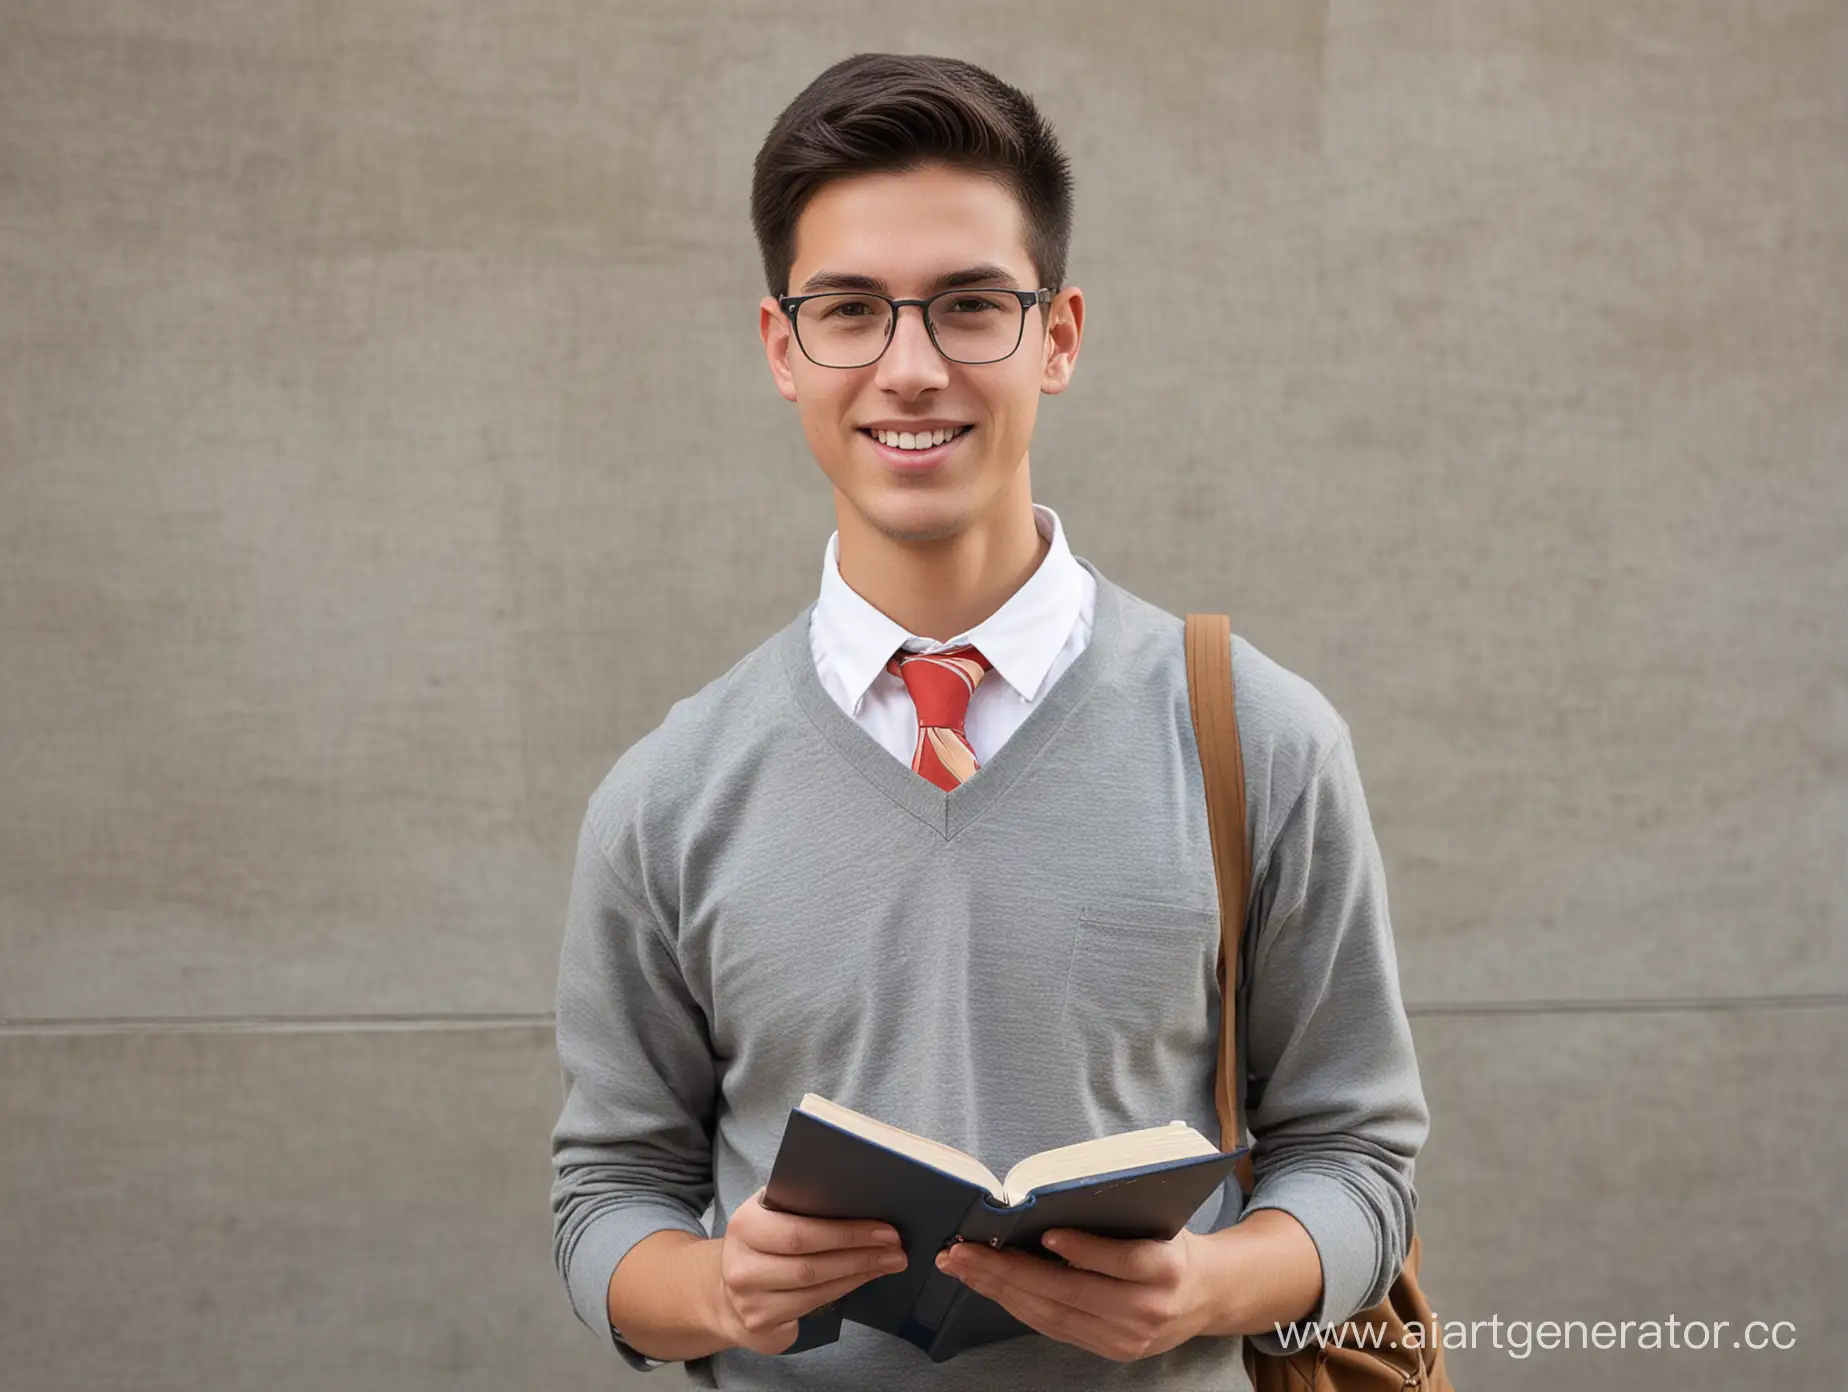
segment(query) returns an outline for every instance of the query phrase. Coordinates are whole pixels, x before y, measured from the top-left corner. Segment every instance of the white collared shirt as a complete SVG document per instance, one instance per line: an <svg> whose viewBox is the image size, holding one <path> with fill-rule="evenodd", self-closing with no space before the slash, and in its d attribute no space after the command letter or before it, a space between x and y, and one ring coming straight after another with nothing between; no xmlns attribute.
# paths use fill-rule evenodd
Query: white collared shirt
<svg viewBox="0 0 1848 1392"><path fill-rule="evenodd" d="M1096 581L1072 556L1055 511L1034 503L1036 528L1052 545L1036 570L991 616L944 643L914 635L858 594L841 577L838 565L838 531L831 535L825 549L819 597L810 619L810 645L820 682L837 705L901 762L910 765L918 732L915 706L902 679L887 672L883 664L901 648L927 653L971 642L994 666L971 697L964 728L979 765L989 760L1089 642L1095 610Z"/></svg>

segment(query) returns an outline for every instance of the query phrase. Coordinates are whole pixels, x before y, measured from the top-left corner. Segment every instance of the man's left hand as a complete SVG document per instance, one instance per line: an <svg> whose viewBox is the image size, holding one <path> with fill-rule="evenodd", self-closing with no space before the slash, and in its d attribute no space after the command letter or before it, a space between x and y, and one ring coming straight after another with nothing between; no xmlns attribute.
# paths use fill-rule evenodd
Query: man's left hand
<svg viewBox="0 0 1848 1392"><path fill-rule="evenodd" d="M1041 1242L1072 1265L1068 1267L1021 1251L1000 1251L975 1243L959 1243L938 1256L938 1268L995 1301L1033 1330L1115 1361L1127 1362L1163 1353L1208 1328L1215 1296L1209 1274L1213 1266L1209 1243L1185 1227L1168 1241L1112 1239L1068 1229L1048 1229Z"/></svg>

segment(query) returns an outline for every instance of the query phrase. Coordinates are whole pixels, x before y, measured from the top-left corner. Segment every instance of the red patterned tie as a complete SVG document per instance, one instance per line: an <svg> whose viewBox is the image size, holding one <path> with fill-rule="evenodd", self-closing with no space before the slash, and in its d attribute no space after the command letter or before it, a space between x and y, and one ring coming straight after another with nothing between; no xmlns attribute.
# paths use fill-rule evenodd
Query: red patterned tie
<svg viewBox="0 0 1848 1392"><path fill-rule="evenodd" d="M979 768L963 727L970 698L992 665L973 645L965 644L927 654L899 652L886 663L886 670L903 679L918 714L919 740L910 765L913 770L946 791L956 788Z"/></svg>

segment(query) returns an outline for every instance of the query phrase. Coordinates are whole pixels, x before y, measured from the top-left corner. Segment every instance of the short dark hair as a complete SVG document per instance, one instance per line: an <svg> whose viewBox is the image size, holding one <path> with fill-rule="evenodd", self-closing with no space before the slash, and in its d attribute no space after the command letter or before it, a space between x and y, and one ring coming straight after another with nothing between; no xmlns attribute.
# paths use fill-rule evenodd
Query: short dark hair
<svg viewBox="0 0 1848 1392"><path fill-rule="evenodd" d="M1062 288L1071 230L1072 180L1068 162L1051 128L1028 96L977 65L951 58L915 54L861 53L835 63L811 82L778 117L755 159L750 212L771 295L788 295L797 221L806 204L824 183L837 178L876 172L903 172L938 163L997 180L1014 194L1024 213L1026 248L1039 278L1035 287Z"/></svg>

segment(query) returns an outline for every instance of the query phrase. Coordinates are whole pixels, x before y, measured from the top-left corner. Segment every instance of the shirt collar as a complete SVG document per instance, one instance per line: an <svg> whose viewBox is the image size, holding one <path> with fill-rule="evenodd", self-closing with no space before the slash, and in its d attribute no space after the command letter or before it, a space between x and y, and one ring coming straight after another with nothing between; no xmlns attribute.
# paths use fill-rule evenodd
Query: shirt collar
<svg viewBox="0 0 1848 1392"><path fill-rule="evenodd" d="M991 616L945 643L914 635L854 591L841 577L838 565L838 530L831 535L825 549L819 597L810 623L820 648L830 661L855 713L872 683L898 648L928 652L971 642L1022 699L1034 699L1077 620L1083 598L1083 572L1068 547L1059 518L1053 509L1034 503L1035 526L1042 537L1050 537L1050 549L1032 575Z"/></svg>

